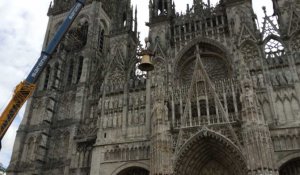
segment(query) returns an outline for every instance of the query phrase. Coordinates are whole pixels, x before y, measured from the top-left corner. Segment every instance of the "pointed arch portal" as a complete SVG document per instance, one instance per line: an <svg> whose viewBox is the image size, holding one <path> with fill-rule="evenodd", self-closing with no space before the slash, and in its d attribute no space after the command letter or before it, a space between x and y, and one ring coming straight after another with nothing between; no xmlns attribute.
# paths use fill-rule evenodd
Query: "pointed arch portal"
<svg viewBox="0 0 300 175"><path fill-rule="evenodd" d="M243 175L247 174L247 168L245 159L240 151L233 143L223 136L219 134L209 130L202 130L195 135L184 144L180 150L177 156L175 167L175 175Z"/></svg>
<svg viewBox="0 0 300 175"><path fill-rule="evenodd" d="M300 158L296 158L294 159L293 159L282 165L279 170L279 174L282 175L299 175L300 173Z"/></svg>
<svg viewBox="0 0 300 175"><path fill-rule="evenodd" d="M117 175L149 175L149 171L143 168L139 167L131 167L127 168L118 173Z"/></svg>

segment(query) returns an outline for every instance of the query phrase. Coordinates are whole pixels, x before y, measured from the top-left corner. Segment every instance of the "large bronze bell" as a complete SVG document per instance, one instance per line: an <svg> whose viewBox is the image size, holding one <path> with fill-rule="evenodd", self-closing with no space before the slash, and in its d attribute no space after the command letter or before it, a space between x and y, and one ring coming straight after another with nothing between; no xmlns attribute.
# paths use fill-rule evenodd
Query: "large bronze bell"
<svg viewBox="0 0 300 175"><path fill-rule="evenodd" d="M154 66L151 61L151 57L150 54L146 53L144 54L142 54L142 58L139 66L137 67L142 71L152 71L154 68Z"/></svg>

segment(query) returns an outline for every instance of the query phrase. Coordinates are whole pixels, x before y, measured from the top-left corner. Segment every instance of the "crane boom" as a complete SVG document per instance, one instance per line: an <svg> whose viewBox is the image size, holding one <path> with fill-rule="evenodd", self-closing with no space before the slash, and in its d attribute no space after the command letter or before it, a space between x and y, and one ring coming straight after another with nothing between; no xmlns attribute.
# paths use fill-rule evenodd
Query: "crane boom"
<svg viewBox="0 0 300 175"><path fill-rule="evenodd" d="M12 98L4 110L0 117L0 150L1 148L1 141L9 127L13 121L18 112L26 101L31 95L35 89L35 85L41 73L46 66L49 60L55 49L58 45L62 39L64 35L68 30L76 17L85 4L85 0L76 0L76 4L72 7L64 21L55 34L53 38L49 43L45 49L41 53L41 55L26 79L16 86L14 93Z"/></svg>

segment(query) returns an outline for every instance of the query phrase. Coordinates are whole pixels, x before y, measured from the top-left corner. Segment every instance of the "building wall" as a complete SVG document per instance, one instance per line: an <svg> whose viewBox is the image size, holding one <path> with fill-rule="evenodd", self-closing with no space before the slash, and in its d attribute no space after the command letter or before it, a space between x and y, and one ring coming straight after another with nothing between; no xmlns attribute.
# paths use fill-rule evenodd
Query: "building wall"
<svg viewBox="0 0 300 175"><path fill-rule="evenodd" d="M154 0L149 2L149 48L155 55L152 59L155 68L151 73L137 72L138 60L136 56L140 49L137 28L137 13L131 6L130 0L116 1L94 1L90 0L81 12L53 56L38 83L38 88L28 103L25 115L16 137L12 159L7 174L91 174L95 175L160 174L212 174L216 175L233 174L237 175L250 174L294 175L299 174L300 127L299 82L299 35L300 10L298 2L274 0L274 8L279 20L275 23L275 17L265 16L262 32L257 27L257 21L250 2L241 0L229 1L222 1L214 8L199 0L195 0L193 6L189 7L184 15L175 12L175 4L168 0ZM68 1L61 2L55 1L48 11L49 19L44 45L47 45L72 3Z"/></svg>

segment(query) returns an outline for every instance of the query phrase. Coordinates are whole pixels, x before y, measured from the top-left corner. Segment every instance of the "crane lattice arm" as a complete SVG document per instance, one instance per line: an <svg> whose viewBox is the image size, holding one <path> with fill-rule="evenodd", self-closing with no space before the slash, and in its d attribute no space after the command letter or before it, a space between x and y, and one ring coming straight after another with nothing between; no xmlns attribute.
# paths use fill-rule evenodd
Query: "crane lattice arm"
<svg viewBox="0 0 300 175"><path fill-rule="evenodd" d="M26 101L31 95L35 89L35 85L42 71L43 71L47 64L56 47L58 46L64 35L68 30L76 17L85 4L85 0L76 0L76 4L72 8L62 24L44 51L41 52L41 55L31 71L26 79L22 82L16 86L13 97L12 98L4 110L0 117L0 150L1 148L1 141L18 112Z"/></svg>

